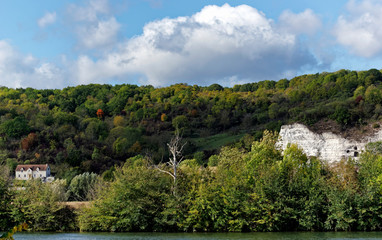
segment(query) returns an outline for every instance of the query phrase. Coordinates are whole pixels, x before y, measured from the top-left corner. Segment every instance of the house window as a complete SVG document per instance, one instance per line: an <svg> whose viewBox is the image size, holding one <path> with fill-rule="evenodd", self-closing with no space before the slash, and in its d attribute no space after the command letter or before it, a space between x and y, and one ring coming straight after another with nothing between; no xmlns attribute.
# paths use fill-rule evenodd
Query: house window
<svg viewBox="0 0 382 240"><path fill-rule="evenodd" d="M33 176L35 179L36 175L36 174L34 174Z"/></svg>
<svg viewBox="0 0 382 240"><path fill-rule="evenodd" d="M20 179L20 174L18 176Z"/></svg>
<svg viewBox="0 0 382 240"><path fill-rule="evenodd" d="M24 179L26 176L26 174L24 174Z"/></svg>
<svg viewBox="0 0 382 240"><path fill-rule="evenodd" d="M40 177L42 177L42 174L40 174Z"/></svg>

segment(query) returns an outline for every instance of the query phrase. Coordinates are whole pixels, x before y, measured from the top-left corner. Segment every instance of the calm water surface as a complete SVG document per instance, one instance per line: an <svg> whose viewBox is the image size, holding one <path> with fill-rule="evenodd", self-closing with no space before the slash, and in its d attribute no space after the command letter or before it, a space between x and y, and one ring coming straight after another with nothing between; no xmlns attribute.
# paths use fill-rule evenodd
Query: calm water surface
<svg viewBox="0 0 382 240"><path fill-rule="evenodd" d="M334 239L338 240L347 239L382 239L382 232L358 232L336 233L332 232L324 233L298 232L290 232L286 233L201 233L170 233L172 234L164 233L19 233L14 235L15 240L34 240L41 239L64 240L119 240L123 239L132 240L193 240L199 239L214 240L236 240L240 239L247 240L274 240L278 239L287 240L318 239Z"/></svg>

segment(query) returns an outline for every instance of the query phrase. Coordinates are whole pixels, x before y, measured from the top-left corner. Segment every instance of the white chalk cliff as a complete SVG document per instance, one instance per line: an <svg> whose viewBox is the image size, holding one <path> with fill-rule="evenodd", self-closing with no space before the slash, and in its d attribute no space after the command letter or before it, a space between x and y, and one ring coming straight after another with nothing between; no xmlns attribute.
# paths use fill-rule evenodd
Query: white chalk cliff
<svg viewBox="0 0 382 240"><path fill-rule="evenodd" d="M382 141L382 129L374 133L374 135L365 137L361 139L353 140L346 139L339 135L334 134L330 132L325 132L321 134L315 133L310 130L304 125L296 123L295 124L282 126L279 134L280 136L277 146L284 150L289 143L298 145L309 156L315 156L320 158L329 162L335 162L347 157L358 158L360 153L365 149L365 145L370 142Z"/></svg>

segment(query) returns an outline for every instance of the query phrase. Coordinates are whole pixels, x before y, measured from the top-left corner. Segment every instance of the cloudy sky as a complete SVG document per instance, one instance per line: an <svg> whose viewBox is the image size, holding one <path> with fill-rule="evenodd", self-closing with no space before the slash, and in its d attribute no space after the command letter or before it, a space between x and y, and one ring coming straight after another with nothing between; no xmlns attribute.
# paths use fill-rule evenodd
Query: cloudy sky
<svg viewBox="0 0 382 240"><path fill-rule="evenodd" d="M225 86L268 79L292 78L296 75L326 71L336 71L340 69L363 70L373 68L382 69L382 0L288 0L247 1L237 0L228 1L210 0L63 0L58 1L46 0L0 0L0 85L10 87L57 88L92 83L153 85L157 87L180 83L207 85L218 83Z"/></svg>

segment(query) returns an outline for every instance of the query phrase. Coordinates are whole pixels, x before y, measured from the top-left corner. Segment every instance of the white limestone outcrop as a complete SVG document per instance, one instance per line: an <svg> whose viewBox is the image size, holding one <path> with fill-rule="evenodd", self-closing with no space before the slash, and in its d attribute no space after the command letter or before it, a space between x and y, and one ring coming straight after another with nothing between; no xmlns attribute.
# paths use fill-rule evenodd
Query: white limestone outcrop
<svg viewBox="0 0 382 240"><path fill-rule="evenodd" d="M295 124L282 126L279 134L280 138L277 144L283 151L289 143L298 145L309 156L315 156L327 161L332 162L338 161L344 158L352 157L357 159L360 153L365 149L365 145L370 142L382 141L382 130L376 132L373 136L369 136L358 140L350 140L329 132L325 132L321 134L315 133L308 129L305 125L296 123Z"/></svg>

